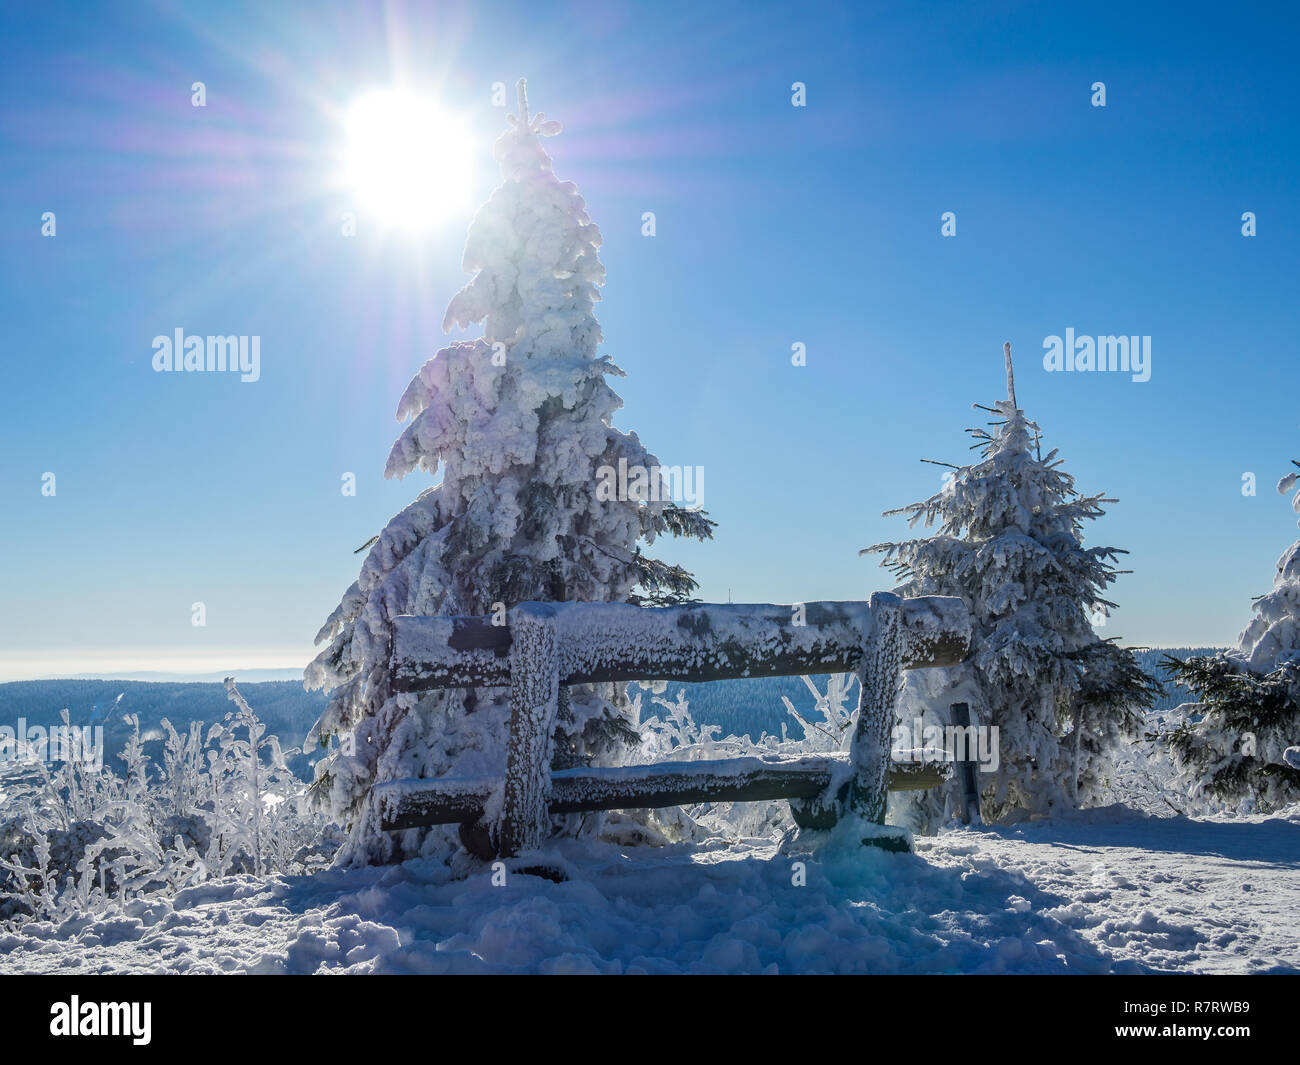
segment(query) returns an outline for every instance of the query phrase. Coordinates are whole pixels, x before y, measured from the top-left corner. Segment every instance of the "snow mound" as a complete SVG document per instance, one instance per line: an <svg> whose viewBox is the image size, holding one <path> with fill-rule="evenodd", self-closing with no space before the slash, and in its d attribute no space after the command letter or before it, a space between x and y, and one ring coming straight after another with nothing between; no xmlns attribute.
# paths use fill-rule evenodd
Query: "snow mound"
<svg viewBox="0 0 1300 1065"><path fill-rule="evenodd" d="M171 901L139 901L112 915L25 926L0 936L0 972L502 973L519 971L596 973L993 972L1300 971L1300 935L1291 916L1300 902L1300 807L1282 816L1228 820L1157 819L1116 807L1004 829L961 829L918 841L919 854L890 854L832 837L814 856L768 839L715 840L698 847L631 848L569 839L519 863L568 876L560 881L512 871L495 887L491 867L475 865L460 879L441 862L417 859L389 867L326 871L311 877L227 878L183 891Z"/></svg>

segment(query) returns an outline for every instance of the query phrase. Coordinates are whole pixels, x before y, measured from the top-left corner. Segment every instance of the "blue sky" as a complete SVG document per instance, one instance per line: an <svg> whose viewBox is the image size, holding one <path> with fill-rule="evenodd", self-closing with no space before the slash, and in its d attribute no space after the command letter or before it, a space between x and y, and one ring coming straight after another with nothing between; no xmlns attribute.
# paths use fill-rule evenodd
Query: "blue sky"
<svg viewBox="0 0 1300 1065"><path fill-rule="evenodd" d="M1295 14L1238 4L1226 15L1178 4L659 4L268 4L2 5L6 61L0 73L0 305L5 323L0 397L1 679L57 673L298 665L360 564L353 552L429 480L383 481L396 403L411 374L444 342L439 322L456 289L469 208L418 239L359 220L356 237L342 237L338 218L357 204L338 176L344 114L365 91L400 83L432 95L470 126L469 146L448 145L447 167L468 168L476 204L497 182L490 144L505 121L490 86L526 75L533 107L566 124L549 146L559 176L577 182L605 236L604 349L628 372L618 424L636 430L665 463L705 467L705 506L719 523L716 541L663 552L696 571L705 600L778 601L860 598L892 582L859 548L907 530L879 512L931 493L941 472L917 459L963 460L969 426L1003 393L1002 340L1016 348L1018 399L1084 489L1120 498L1087 538L1131 550L1106 635L1155 646L1232 641L1296 531L1294 514L1271 487L1300 451L1295 395L1300 97L1294 88ZM180 326L188 333L261 336L261 380L152 372L152 339ZM1045 373L1043 338L1065 332L1152 336L1152 378ZM940 236L941 212L957 213L957 236ZM791 107L792 82L807 83L807 107ZM1090 106L1092 82L1106 82L1107 107ZM1258 236L1241 236L1242 212L1256 212ZM641 212L656 212L657 235L641 236ZM205 83L207 107L191 107L192 82ZM1242 473L1258 475L1258 496L1242 496ZM807 366L790 366L792 343L806 344ZM57 236L40 235L45 211L56 212ZM357 474L357 496L340 493L343 473ZM207 625L192 626L191 603L204 602ZM56 473L57 495L41 495L43 473Z"/></svg>

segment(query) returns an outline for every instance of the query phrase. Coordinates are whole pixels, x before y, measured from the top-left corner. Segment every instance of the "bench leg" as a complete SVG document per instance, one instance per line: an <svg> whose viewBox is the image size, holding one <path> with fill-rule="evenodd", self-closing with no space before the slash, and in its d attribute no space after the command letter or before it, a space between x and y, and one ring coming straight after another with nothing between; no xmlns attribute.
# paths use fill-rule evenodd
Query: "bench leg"
<svg viewBox="0 0 1300 1065"><path fill-rule="evenodd" d="M510 611L511 647L510 653L511 715L506 778L497 838L498 855L508 858L540 846L549 827L550 751L558 707L559 683L559 652L553 611L541 604L529 604Z"/></svg>
<svg viewBox="0 0 1300 1065"><path fill-rule="evenodd" d="M855 777L850 792L850 804L854 813L869 824L883 826L887 805L892 733L900 674L903 634L900 617L901 600L891 593L875 593L871 599L872 631L867 639L857 672L860 685L859 715L851 747L851 756ZM907 832L885 829L871 833L862 843L890 850L908 850Z"/></svg>

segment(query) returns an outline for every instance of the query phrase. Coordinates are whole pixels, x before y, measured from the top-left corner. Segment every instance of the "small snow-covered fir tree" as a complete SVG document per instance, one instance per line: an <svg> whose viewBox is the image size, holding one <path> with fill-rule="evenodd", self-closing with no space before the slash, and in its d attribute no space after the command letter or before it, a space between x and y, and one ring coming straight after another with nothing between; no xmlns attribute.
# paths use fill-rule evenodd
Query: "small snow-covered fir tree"
<svg viewBox="0 0 1300 1065"><path fill-rule="evenodd" d="M1106 748L1118 734L1132 726L1153 685L1128 651L1096 637L1089 615L1114 607L1102 594L1115 578L1119 548L1082 546L1082 524L1103 515L1104 495L1080 496L1055 449L1041 456L1038 427L1016 405L1009 343L1005 350L1009 398L987 409L998 418L987 428L970 429L982 456L976 463L952 467L942 490L924 501L885 513L909 515L910 525L938 526L934 536L871 546L862 553L883 553L882 563L905 581L898 590L903 596L960 595L972 613L973 637L969 661L920 687L958 693L957 701L971 701L975 720L999 728L1000 765L996 773L980 774L982 818L1001 822L1057 812L1091 800L1104 773ZM908 726L914 711L903 698L901 720ZM917 801L935 803L934 795Z"/></svg>
<svg viewBox="0 0 1300 1065"><path fill-rule="evenodd" d="M359 575L316 638L329 644L306 670L307 686L333 689L326 709L313 732L322 742L336 736L340 745L318 765L314 791L351 830L339 861L349 864L379 863L418 853L445 853L455 835L444 828L384 834L366 801L371 788L382 780L504 773L508 708L504 691L438 691L419 698L391 693L387 655L393 617L400 615L484 615L527 601L624 601L647 604L681 601L696 588L689 572L641 554L662 532L708 539L713 524L701 512L680 508L655 488L615 500L599 490L601 467L657 472L659 463L634 434L612 428L612 417L622 403L605 378L624 374L596 349L603 337L593 309L606 275L597 254L602 238L574 184L558 180L540 139L560 132L559 123L529 115L523 80L519 81L519 111L494 146L504 179L471 223L462 266L474 277L450 302L443 328L483 323L481 338L450 343L421 367L398 404L398 420L411 419L391 450L385 475L401 477L418 469L443 476L387 524L367 556ZM609 764L639 740L623 694L612 685L573 688L555 736L555 764Z"/></svg>
<svg viewBox="0 0 1300 1065"><path fill-rule="evenodd" d="M1209 657L1195 657L1182 661L1172 657L1165 659L1175 676L1198 695L1200 702L1183 707L1183 721L1169 739L1183 781L1194 792L1205 792L1217 800L1243 809L1269 811L1300 800L1300 760L1287 758L1288 749L1300 738L1300 541L1296 541L1282 554L1276 565L1272 591L1254 602L1254 617L1240 635L1237 648ZM1292 472L1279 482L1278 491L1284 494L1296 489L1299 475ZM1300 495L1297 491L1292 508L1300 513Z"/></svg>

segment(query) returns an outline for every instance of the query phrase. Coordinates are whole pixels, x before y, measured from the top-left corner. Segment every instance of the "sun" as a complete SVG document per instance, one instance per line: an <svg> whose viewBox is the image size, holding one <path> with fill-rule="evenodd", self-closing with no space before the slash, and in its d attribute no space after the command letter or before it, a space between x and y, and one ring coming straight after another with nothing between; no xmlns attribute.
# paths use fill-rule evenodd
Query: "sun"
<svg viewBox="0 0 1300 1065"><path fill-rule="evenodd" d="M440 107L433 98L399 88L371 91L353 103L346 116L345 178L359 201L359 206L384 227L418 233L462 212L468 206L472 165L472 144L466 125Z"/></svg>

